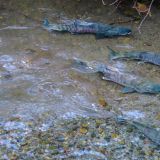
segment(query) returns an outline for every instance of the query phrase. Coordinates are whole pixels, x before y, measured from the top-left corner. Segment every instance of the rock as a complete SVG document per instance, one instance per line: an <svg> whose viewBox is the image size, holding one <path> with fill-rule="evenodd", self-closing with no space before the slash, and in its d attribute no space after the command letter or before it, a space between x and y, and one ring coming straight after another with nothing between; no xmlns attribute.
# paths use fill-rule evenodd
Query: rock
<svg viewBox="0 0 160 160"><path fill-rule="evenodd" d="M80 130L79 130L81 134L86 134L88 131L88 129L84 128L80 128Z"/></svg>

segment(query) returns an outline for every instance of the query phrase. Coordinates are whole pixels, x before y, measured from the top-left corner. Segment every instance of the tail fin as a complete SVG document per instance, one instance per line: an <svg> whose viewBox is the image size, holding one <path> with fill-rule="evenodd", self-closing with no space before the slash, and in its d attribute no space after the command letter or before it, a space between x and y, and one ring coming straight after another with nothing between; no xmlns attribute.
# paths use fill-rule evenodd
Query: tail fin
<svg viewBox="0 0 160 160"><path fill-rule="evenodd" d="M43 24L45 27L49 26L49 22L48 19L44 19Z"/></svg>
<svg viewBox="0 0 160 160"><path fill-rule="evenodd" d="M119 55L119 53L115 51L108 46L107 47L109 51L109 59L112 60L116 59Z"/></svg>

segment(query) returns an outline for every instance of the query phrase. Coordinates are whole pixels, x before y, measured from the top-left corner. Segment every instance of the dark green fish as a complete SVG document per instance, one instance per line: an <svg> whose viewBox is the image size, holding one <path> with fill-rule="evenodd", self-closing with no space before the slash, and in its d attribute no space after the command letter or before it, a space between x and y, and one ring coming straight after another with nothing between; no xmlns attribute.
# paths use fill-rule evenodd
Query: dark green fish
<svg viewBox="0 0 160 160"><path fill-rule="evenodd" d="M111 81L121 85L125 87L123 88L122 92L125 93L130 93L134 92L145 93L151 93L153 94L160 93L160 85L159 83L155 83L151 81L149 81L141 77L131 74L130 74L112 66L106 65L98 62L92 61L94 62L86 62L78 59L74 59L73 66L73 68L81 72L86 73L101 73L102 77L102 79L109 81Z"/></svg>
<svg viewBox="0 0 160 160"><path fill-rule="evenodd" d="M133 121L129 123L132 125L136 128L147 137L152 141L158 145L160 145L160 131L156 130L156 129L143 124L136 121Z"/></svg>
<svg viewBox="0 0 160 160"><path fill-rule="evenodd" d="M153 142L158 145L160 145L160 131L156 130L156 129L149 126L141 123L137 121L131 120L123 116L116 116L115 120L117 121L115 122L122 124L127 124L125 123L132 125L130 126L134 126L137 130L143 134Z"/></svg>
<svg viewBox="0 0 160 160"><path fill-rule="evenodd" d="M51 25L47 19L45 19L43 24L43 28L47 29L49 31L69 32L73 34L95 34L96 36L96 38L103 38L108 37L121 36L125 36L131 34L131 29L125 27L115 26L99 23L93 22L89 22L78 20L73 20L67 23L61 23L63 24L52 23Z"/></svg>
<svg viewBox="0 0 160 160"><path fill-rule="evenodd" d="M111 60L120 59L126 59L124 58L128 59L139 60L150 63L157 65L160 65L160 54L159 54L152 52L144 52L146 51L142 52L137 51L125 52L117 52L113 50L109 47L108 47L110 54L109 52L109 56Z"/></svg>

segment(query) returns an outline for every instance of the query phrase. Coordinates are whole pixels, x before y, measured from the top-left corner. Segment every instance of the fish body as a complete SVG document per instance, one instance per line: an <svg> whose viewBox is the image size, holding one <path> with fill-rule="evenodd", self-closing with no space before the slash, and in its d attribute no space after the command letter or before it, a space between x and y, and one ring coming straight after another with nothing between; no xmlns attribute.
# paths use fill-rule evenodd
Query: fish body
<svg viewBox="0 0 160 160"><path fill-rule="evenodd" d="M88 22L79 20L75 20L71 21L68 23L57 24L55 23L50 24L48 20L46 19L45 19L43 24L43 28L47 29L49 31L69 32L73 34L86 34L84 33L91 34L95 34L96 36L96 38L101 38L110 37L119 36L123 36L131 34L131 29L124 27L108 25L107 24L92 22Z"/></svg>
<svg viewBox="0 0 160 160"><path fill-rule="evenodd" d="M134 92L145 93L151 93L153 94L160 93L160 84L149 81L141 77L131 74L130 74L119 69L111 66L96 62L86 62L76 59L74 61L73 69L74 68L81 72L85 73L86 70L86 73L101 73L102 75L102 79L109 81L111 81L121 85L124 86L124 87L122 91L124 93L130 93Z"/></svg>
<svg viewBox="0 0 160 160"><path fill-rule="evenodd" d="M145 125L136 121L131 121L133 122L130 122L132 126L134 126L136 128L147 137L152 141L158 145L160 145L160 131L157 130L151 127Z"/></svg>
<svg viewBox="0 0 160 160"><path fill-rule="evenodd" d="M153 142L158 145L160 145L160 131L156 130L156 129L144 124L140 122L129 119L123 116L116 116L115 118L116 122L122 124L126 124L126 123L131 125L137 129L137 130L143 134Z"/></svg>
<svg viewBox="0 0 160 160"><path fill-rule="evenodd" d="M141 52L137 51L125 52L117 52L108 47L110 54L109 52L109 56L111 60L120 59L126 59L124 58L130 59L139 60L150 63L157 65L160 65L160 54L159 54L152 52Z"/></svg>

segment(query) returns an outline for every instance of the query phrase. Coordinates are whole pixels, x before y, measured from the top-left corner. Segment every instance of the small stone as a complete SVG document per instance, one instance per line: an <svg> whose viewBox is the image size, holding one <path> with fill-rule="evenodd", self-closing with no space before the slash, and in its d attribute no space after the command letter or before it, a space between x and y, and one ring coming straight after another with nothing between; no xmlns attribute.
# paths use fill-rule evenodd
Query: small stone
<svg viewBox="0 0 160 160"><path fill-rule="evenodd" d="M96 133L94 132L92 132L91 135L92 138L95 138L96 137Z"/></svg>
<svg viewBox="0 0 160 160"><path fill-rule="evenodd" d="M160 120L160 112L158 112L156 116L156 120Z"/></svg>
<svg viewBox="0 0 160 160"><path fill-rule="evenodd" d="M68 142L64 142L62 146L63 146L63 148L67 149L69 146Z"/></svg>
<svg viewBox="0 0 160 160"><path fill-rule="evenodd" d="M53 149L52 154L55 155L59 154L59 151L58 150L54 150Z"/></svg>
<svg viewBox="0 0 160 160"><path fill-rule="evenodd" d="M144 46L152 46L152 44L148 42L146 42L145 41Z"/></svg>
<svg viewBox="0 0 160 160"><path fill-rule="evenodd" d="M80 148L85 146L86 145L86 141L84 140L80 140L78 146L79 148L80 146Z"/></svg>
<svg viewBox="0 0 160 160"><path fill-rule="evenodd" d="M102 120L96 119L96 126L97 128L104 122Z"/></svg>
<svg viewBox="0 0 160 160"><path fill-rule="evenodd" d="M80 132L81 134L85 134L89 131L85 128L80 128Z"/></svg>
<svg viewBox="0 0 160 160"><path fill-rule="evenodd" d="M18 155L15 153L14 152L10 158L10 160L14 160L18 159Z"/></svg>
<svg viewBox="0 0 160 160"><path fill-rule="evenodd" d="M49 149L52 150L56 150L57 148L57 146L53 145L49 146Z"/></svg>
<svg viewBox="0 0 160 160"><path fill-rule="evenodd" d="M104 98L99 98L99 100L98 101L101 106L104 107L108 106L108 104L105 100Z"/></svg>
<svg viewBox="0 0 160 160"><path fill-rule="evenodd" d="M104 108L108 111L111 111L112 107L113 106L108 105Z"/></svg>
<svg viewBox="0 0 160 160"><path fill-rule="evenodd" d="M118 134L114 133L113 134L112 132L111 137L114 139L118 137Z"/></svg>
<svg viewBox="0 0 160 160"><path fill-rule="evenodd" d="M136 150L137 154L141 154L144 155L145 154L141 147L137 147Z"/></svg>
<svg viewBox="0 0 160 160"><path fill-rule="evenodd" d="M145 154L148 156L153 156L154 152L153 150L148 150L144 152L146 153Z"/></svg>
<svg viewBox="0 0 160 160"><path fill-rule="evenodd" d="M111 138L111 137L107 135L107 136L104 137L104 139L108 142L110 142Z"/></svg>
<svg viewBox="0 0 160 160"><path fill-rule="evenodd" d="M130 133L133 132L133 127L130 125L128 125L126 131L126 132Z"/></svg>
<svg viewBox="0 0 160 160"><path fill-rule="evenodd" d="M100 133L98 134L102 134L104 131L104 129L103 128L99 128L98 132Z"/></svg>
<svg viewBox="0 0 160 160"><path fill-rule="evenodd" d="M60 137L56 137L56 140L59 142L64 142L65 141L65 137L63 136L58 136Z"/></svg>
<svg viewBox="0 0 160 160"><path fill-rule="evenodd" d="M82 126L82 128L88 128L89 124L88 123L84 123L80 126Z"/></svg>
<svg viewBox="0 0 160 160"><path fill-rule="evenodd" d="M20 121L20 117L12 117L8 120L11 121Z"/></svg>
<svg viewBox="0 0 160 160"><path fill-rule="evenodd" d="M47 160L51 160L53 159L47 156L45 156L44 159Z"/></svg>
<svg viewBox="0 0 160 160"><path fill-rule="evenodd" d="M26 124L30 127L33 126L33 122L32 121L28 121Z"/></svg>
<svg viewBox="0 0 160 160"><path fill-rule="evenodd" d="M120 145L125 145L125 140L124 139L120 141L119 142Z"/></svg>
<svg viewBox="0 0 160 160"><path fill-rule="evenodd" d="M4 77L6 79L11 79L12 77L12 75L8 73L9 74L5 74Z"/></svg>

